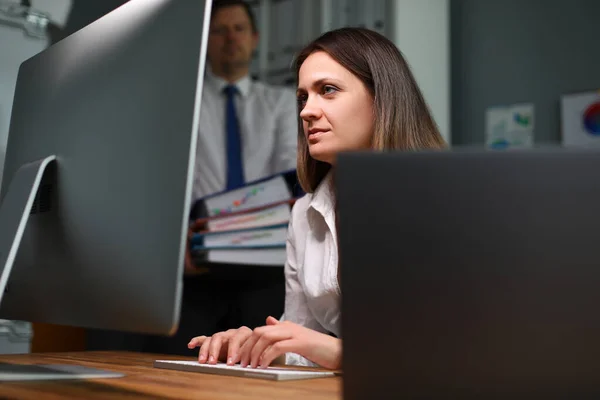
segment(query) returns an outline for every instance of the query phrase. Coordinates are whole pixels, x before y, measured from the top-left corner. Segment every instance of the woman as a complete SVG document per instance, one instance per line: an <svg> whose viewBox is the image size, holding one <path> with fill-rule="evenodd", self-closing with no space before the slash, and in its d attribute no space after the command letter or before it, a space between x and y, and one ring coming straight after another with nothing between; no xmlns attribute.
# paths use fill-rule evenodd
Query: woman
<svg viewBox="0 0 600 400"><path fill-rule="evenodd" d="M335 202L332 179L339 152L371 149L376 151L440 149L445 146L422 95L406 62L394 44L378 33L363 28L342 28L322 35L301 51L295 63L299 117L297 170L300 183L307 194L294 205L288 232L287 261L285 266L286 294L284 317L281 321L268 316L265 326L251 330L245 327L218 333L211 337L199 336L190 341L188 348L200 346L199 361L211 363L222 361L232 364L239 362L243 366L266 367L277 360L296 365L317 365L332 369L341 368L340 299Z"/></svg>

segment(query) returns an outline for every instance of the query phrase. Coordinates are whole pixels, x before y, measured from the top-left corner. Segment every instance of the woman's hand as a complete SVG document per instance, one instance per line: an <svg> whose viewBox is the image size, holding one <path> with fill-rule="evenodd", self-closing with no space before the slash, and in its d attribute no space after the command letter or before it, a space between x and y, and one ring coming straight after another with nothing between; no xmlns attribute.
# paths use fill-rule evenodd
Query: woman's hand
<svg viewBox="0 0 600 400"><path fill-rule="evenodd" d="M286 321L280 322L272 317L268 317L266 326L256 328L249 337L244 336L244 342L239 351L241 367L245 367L249 365L253 368L259 367L266 368L278 357L290 352L298 354L325 368L338 370L341 366L341 340L291 322Z"/></svg>
<svg viewBox="0 0 600 400"><path fill-rule="evenodd" d="M234 365L240 361L240 346L244 344L248 338L252 336L252 330L244 326L240 328L217 333L212 336L202 336L194 337L188 344L188 348L192 349L196 347L200 347L198 359L200 363L204 363L215 364L219 361L225 362L229 365Z"/></svg>

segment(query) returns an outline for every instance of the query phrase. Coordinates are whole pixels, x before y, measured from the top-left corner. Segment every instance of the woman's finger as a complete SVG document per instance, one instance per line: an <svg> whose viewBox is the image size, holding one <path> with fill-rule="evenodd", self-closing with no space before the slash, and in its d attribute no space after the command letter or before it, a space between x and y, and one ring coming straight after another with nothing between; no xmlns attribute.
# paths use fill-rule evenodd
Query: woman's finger
<svg viewBox="0 0 600 400"><path fill-rule="evenodd" d="M243 326L237 330L237 331L229 341L228 347L227 364L232 365L236 364L240 359L240 348L252 334L252 330L250 328Z"/></svg>
<svg viewBox="0 0 600 400"><path fill-rule="evenodd" d="M252 368L256 368L259 364L259 360L261 356L269 346L273 346L278 342L291 339L293 334L289 329L276 329L280 327L272 327L275 329L271 329L262 334L260 338L256 342L250 352L250 364Z"/></svg>
<svg viewBox="0 0 600 400"><path fill-rule="evenodd" d="M208 336L210 337L206 337L202 344L201 344L199 352L198 361L201 363L205 363L208 357L208 353L211 341L212 341L212 337Z"/></svg>
<svg viewBox="0 0 600 400"><path fill-rule="evenodd" d="M299 347L296 340L292 339L277 342L272 345L267 347L260 357L259 368L266 368L278 357L286 353L291 352L298 352Z"/></svg>
<svg viewBox="0 0 600 400"><path fill-rule="evenodd" d="M221 332L213 335L208 352L208 364L216 364L219 359L219 354L220 356L222 346L227 342L225 336L227 335Z"/></svg>
<svg viewBox="0 0 600 400"><path fill-rule="evenodd" d="M188 344L188 348L191 349L192 349L201 345L205 341L207 337L205 336L199 336L192 338Z"/></svg>
<svg viewBox="0 0 600 400"><path fill-rule="evenodd" d="M251 352L254 346L266 329L269 329L269 327L260 327L254 329L251 336L248 337L248 338L242 346L240 350L240 364L243 368L249 365L251 358Z"/></svg>

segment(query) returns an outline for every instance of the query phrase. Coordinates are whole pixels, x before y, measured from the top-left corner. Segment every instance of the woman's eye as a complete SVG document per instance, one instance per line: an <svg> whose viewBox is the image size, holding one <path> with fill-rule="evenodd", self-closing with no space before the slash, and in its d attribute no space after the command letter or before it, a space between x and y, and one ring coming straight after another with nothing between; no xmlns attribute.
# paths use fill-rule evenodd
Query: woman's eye
<svg viewBox="0 0 600 400"><path fill-rule="evenodd" d="M324 87L323 85L323 93L326 94L330 94L338 90L333 86L329 85L325 85Z"/></svg>

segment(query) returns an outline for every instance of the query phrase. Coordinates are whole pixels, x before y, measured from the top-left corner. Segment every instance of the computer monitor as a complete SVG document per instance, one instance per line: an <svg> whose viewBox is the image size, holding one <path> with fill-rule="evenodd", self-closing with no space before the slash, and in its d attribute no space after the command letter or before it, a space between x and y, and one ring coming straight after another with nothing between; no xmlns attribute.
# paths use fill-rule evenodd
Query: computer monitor
<svg viewBox="0 0 600 400"><path fill-rule="evenodd" d="M21 64L13 104L2 184L2 203L0 209L0 318L165 335L174 333L178 323L197 134L211 4L211 0L132 0Z"/></svg>
<svg viewBox="0 0 600 400"><path fill-rule="evenodd" d="M497 152L468 150L433 152L340 155L336 170L340 234L344 399L364 399L425 398L429 399L600 398L600 248L598 244L600 191L600 149L556 149Z"/></svg>

